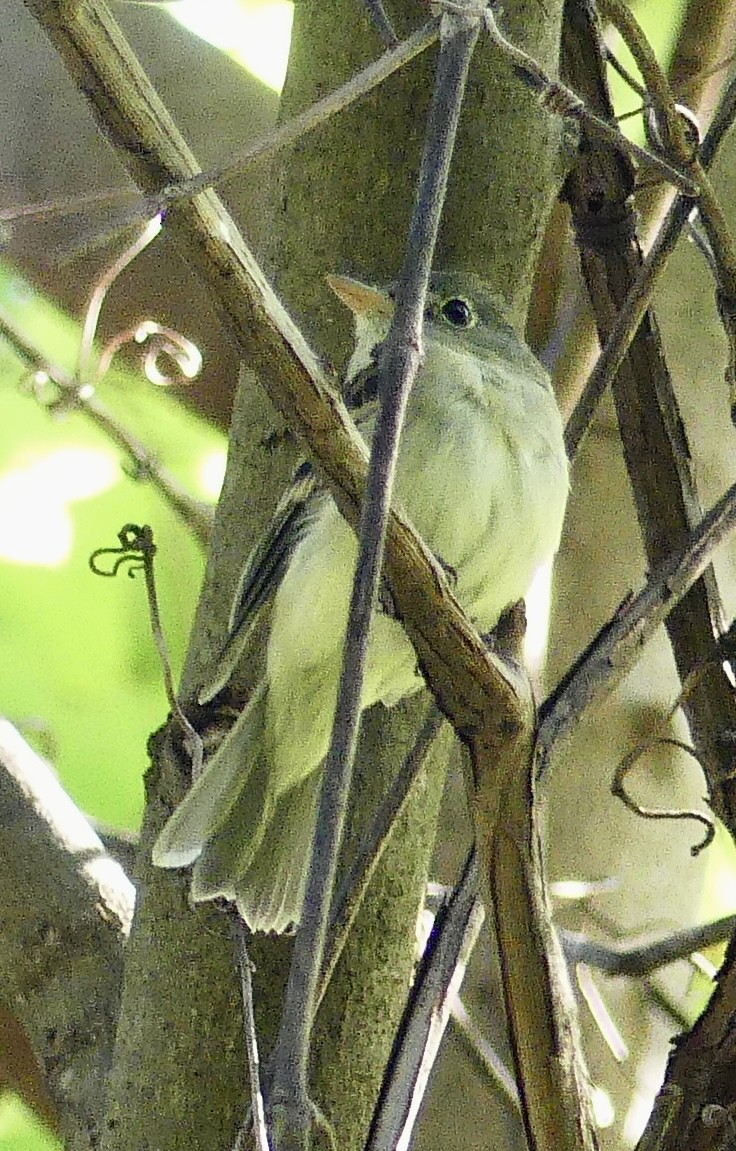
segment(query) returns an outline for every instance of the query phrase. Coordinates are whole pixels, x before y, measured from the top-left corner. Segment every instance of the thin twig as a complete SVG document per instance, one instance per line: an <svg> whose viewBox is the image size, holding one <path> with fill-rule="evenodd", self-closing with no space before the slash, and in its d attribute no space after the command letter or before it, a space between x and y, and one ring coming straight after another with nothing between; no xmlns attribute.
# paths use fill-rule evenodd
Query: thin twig
<svg viewBox="0 0 736 1151"><path fill-rule="evenodd" d="M736 306L736 243L715 191L686 133L682 116L678 112L668 80L633 13L621 0L604 0L603 7L621 34L637 63L656 112L658 129L665 153L673 156L678 166L687 165L699 189L698 205L718 269L718 277L722 292Z"/></svg>
<svg viewBox="0 0 736 1151"><path fill-rule="evenodd" d="M493 1086L497 1088L504 1102L511 1105L518 1113L521 1109L521 1103L517 1086L512 1073L480 1030L468 1013L460 996L456 994L452 1005L451 1024L462 1037L480 1064Z"/></svg>
<svg viewBox="0 0 736 1151"><path fill-rule="evenodd" d="M629 1050L608 1008L603 995L594 978L590 969L582 960L575 964L574 970L578 993L582 998L600 1034L616 1061L622 1063L629 1057Z"/></svg>
<svg viewBox="0 0 736 1151"><path fill-rule="evenodd" d="M669 65L670 82L676 94L685 99L699 120L709 125L720 95L718 90L722 75L733 62L736 39L736 12L731 0L714 0L706 5L696 4L685 6Z"/></svg>
<svg viewBox="0 0 736 1151"><path fill-rule="evenodd" d="M139 217L152 216L175 204L183 202L248 168L254 161L268 159L315 129L371 91L438 40L440 33L440 20L435 18L395 45L337 89L312 105L297 116L255 141L235 158L197 173L187 178L169 183L156 194L138 197ZM23 219L28 221L67 211L76 213L79 197L0 209L0 224ZM94 193L95 200L112 201L130 198L131 192L110 190Z"/></svg>
<svg viewBox="0 0 736 1151"><path fill-rule="evenodd" d="M600 7L603 15L608 18L621 35L624 42L629 49L641 73L646 93L646 99L653 105L657 119L658 133L662 141L662 148L666 155L671 155L677 164L688 164L693 160L692 149L686 145L682 122L675 106L675 99L666 76L638 22L619 0L602 0Z"/></svg>
<svg viewBox="0 0 736 1151"><path fill-rule="evenodd" d="M565 432L566 447L570 460L574 458L588 428L598 402L616 375L628 348L645 314L659 278L663 271L694 206L694 200L679 197L672 206L618 314L605 346L568 421ZM706 170L712 165L722 141L736 118L736 76L728 86L700 150L701 163Z"/></svg>
<svg viewBox="0 0 736 1151"><path fill-rule="evenodd" d="M253 1131L257 1151L271 1151L267 1130L263 1097L261 1088L260 1063L253 1002L252 967L247 948L248 933L240 916L236 912L233 916L233 930L236 948L237 960L241 978L244 1036L249 1073L250 1121L242 1128Z"/></svg>
<svg viewBox="0 0 736 1151"><path fill-rule="evenodd" d="M661 968L677 961L686 959L695 952L728 941L736 930L736 915L731 915L710 923L673 932L663 937L646 943L633 945L615 942L601 943L580 934L562 929L559 933L567 961L571 964L582 962L610 976L626 976L637 978L649 975Z"/></svg>
<svg viewBox="0 0 736 1151"><path fill-rule="evenodd" d="M650 251L645 258L620 310L603 349L567 422L565 429L565 444L569 459L573 461L589 427L600 400L614 379L640 326L648 307L658 279L675 247L688 215L681 200L676 202ZM674 227L670 224L676 215L678 222ZM693 208L690 201L688 211Z"/></svg>
<svg viewBox="0 0 736 1151"><path fill-rule="evenodd" d="M194 499L168 470L160 466L147 447L126 429L97 396L79 387L79 383L65 369L53 362L33 345L8 313L0 307L0 333L18 357L35 373L43 374L57 389L64 407L77 410L103 431L108 438L126 453L133 463L133 475L136 480L148 480L152 486L181 519L201 545L206 547L210 536L213 514L211 507Z"/></svg>
<svg viewBox="0 0 736 1151"><path fill-rule="evenodd" d="M629 140L614 126L588 110L583 100L570 88L553 78L530 56L507 39L499 29L491 8L484 10L485 26L494 44L513 60L521 77L534 89L539 92L544 104L548 111L583 122L590 132L626 154L653 168L677 188L691 196L698 195L698 183L686 173L650 151Z"/></svg>
<svg viewBox="0 0 736 1151"><path fill-rule="evenodd" d="M395 315L381 356L379 387L382 402L373 439L361 529L356 577L352 594L332 744L327 757L301 927L297 937L276 1048L271 1105L278 1110L287 1148L305 1146L311 1118L308 1096L308 1057L318 984L323 962L327 925L360 716L360 696L372 614L380 582L383 550L399 437L411 385L419 365L424 304L470 60L479 32L479 20L445 15L434 94L428 116L425 147L403 269L397 291Z"/></svg>
<svg viewBox="0 0 736 1151"><path fill-rule="evenodd" d="M399 43L399 39L384 6L382 0L363 0L368 12L385 48L390 49L394 47Z"/></svg>
<svg viewBox="0 0 736 1151"><path fill-rule="evenodd" d="M414 783L445 721L433 702L426 719L392 784L390 793L379 809L359 847L353 864L332 902L328 934L328 945L321 977L318 1004L326 990L375 869L379 863L396 821L401 817L411 796Z"/></svg>
<svg viewBox="0 0 736 1151"><path fill-rule="evenodd" d="M113 204L117 205L126 201L131 201L133 206L142 209L136 213L136 220L143 212L143 202L138 189L128 188L126 189L106 189L90 192L80 192L72 195L56 197L52 199L0 208L0 226L21 221L32 223L42 222L47 219L65 218L86 213L91 206ZM156 213L156 206L152 200L146 200L145 215L152 218Z"/></svg>
<svg viewBox="0 0 736 1151"><path fill-rule="evenodd" d="M154 566L156 548L151 527L146 525L125 524L118 534L120 546L116 548L97 548L90 557L89 566L93 573L105 577L115 577L123 567L131 578L138 571L143 570L146 588L152 634L161 664L168 703L184 734L186 748L191 757L193 779L201 774L203 759L203 742L181 707L176 694L168 649L161 619L157 595ZM110 570L100 565L100 559L114 557Z"/></svg>
<svg viewBox="0 0 736 1151"><path fill-rule="evenodd" d="M658 229L657 245L663 240L671 252L692 210L693 202L682 198L675 198L663 187L661 196L648 200L639 223L639 235L649 235L655 220L667 216ZM702 43L693 52L692 39L703 35L706 21L714 21L715 7L708 4L707 13L699 6L690 5L679 34L675 53L680 62L679 73L689 74L694 63L703 60ZM720 95L715 113L700 149L701 162L706 170L711 166L715 153L734 118L734 78ZM710 33L704 37L708 52L717 59L726 54L725 61L690 78L685 87L689 102L700 116L702 110L703 90L697 81L731 63L730 39L722 27L716 33L711 22ZM567 376L569 381L588 373L587 365L592 357L591 338L587 336L574 344L568 357ZM581 401L580 411L574 418L578 428L570 430L570 443L578 445L585 431L583 421L585 409L593 411L592 397ZM655 286L655 279L666 266L666 257L653 272L638 313L641 321ZM608 338L616 343L625 336L624 329L617 326ZM588 384L600 394L610 380L610 374L607 379ZM726 0L721 0L729 10L733 22L732 6ZM678 84L676 75L672 84ZM611 349L611 359L616 359ZM600 47L605 54L605 45Z"/></svg>
<svg viewBox="0 0 736 1151"><path fill-rule="evenodd" d="M190 198L198 193L234 176L257 160L262 160L293 144L308 133L314 130L382 83L411 60L436 42L440 34L440 21L433 19L354 76L343 85L308 108L303 112L253 143L235 159L206 170L185 180L170 184L162 190L160 200L161 209Z"/></svg>
<svg viewBox="0 0 736 1151"><path fill-rule="evenodd" d="M102 307L109 290L122 273L149 245L160 233L162 225L162 217L157 215L147 223L135 241L124 250L103 272L95 284L87 305L80 343L77 374L80 385L89 384L96 375L92 365L94 343Z"/></svg>
<svg viewBox="0 0 736 1151"><path fill-rule="evenodd" d="M372 1123L366 1151L394 1151L397 1147L408 1148L411 1133L451 1010L454 997L461 985L484 919L483 907L478 894L478 876L475 856L472 852L466 861L461 879L448 903L437 914L388 1065L380 1097Z"/></svg>
<svg viewBox="0 0 736 1151"><path fill-rule="evenodd" d="M663 744L678 749L695 758L702 771L703 767L694 748L680 740L670 737L659 737L634 749L621 760L616 769L611 787L612 794L619 799L633 812L642 818L652 820L692 820L705 826L706 830L702 840L691 847L691 854L695 856L712 843L715 836L715 823L712 817L701 811L688 809L663 809L646 807L635 801L626 788L624 780L640 758L650 749Z"/></svg>
<svg viewBox="0 0 736 1151"><path fill-rule="evenodd" d="M642 648L710 563L715 550L736 526L736 485L732 485L691 534L684 547L666 559L651 575L643 589L634 597L629 596L621 603L612 620L605 625L540 708L538 735L538 770L540 777L546 771L553 747L570 733L580 721L585 708L605 697L640 658Z"/></svg>

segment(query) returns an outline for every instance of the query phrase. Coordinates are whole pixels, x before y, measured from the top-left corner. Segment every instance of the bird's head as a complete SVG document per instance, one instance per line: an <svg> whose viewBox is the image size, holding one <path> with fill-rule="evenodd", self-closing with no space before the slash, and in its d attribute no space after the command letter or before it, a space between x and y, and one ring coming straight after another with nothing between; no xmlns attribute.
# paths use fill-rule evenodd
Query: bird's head
<svg viewBox="0 0 736 1151"><path fill-rule="evenodd" d="M499 300L479 278L469 273L443 272L432 274L426 299L424 318L424 336L428 344L434 341L467 348L469 354L513 353L526 348L506 318ZM386 338L395 307L395 291L393 285L386 288L374 287L347 276L327 275L327 282L334 293L353 313L356 329L356 361L367 363L374 348Z"/></svg>

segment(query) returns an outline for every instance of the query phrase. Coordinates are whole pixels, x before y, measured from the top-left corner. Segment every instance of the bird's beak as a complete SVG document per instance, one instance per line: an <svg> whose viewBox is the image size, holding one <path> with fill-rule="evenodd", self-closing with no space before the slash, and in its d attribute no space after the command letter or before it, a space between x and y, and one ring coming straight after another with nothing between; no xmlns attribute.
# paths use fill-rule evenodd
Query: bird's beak
<svg viewBox="0 0 736 1151"><path fill-rule="evenodd" d="M384 291L370 286L349 277L329 274L325 277L328 285L340 300L357 316L384 316L388 318L393 314L394 303Z"/></svg>

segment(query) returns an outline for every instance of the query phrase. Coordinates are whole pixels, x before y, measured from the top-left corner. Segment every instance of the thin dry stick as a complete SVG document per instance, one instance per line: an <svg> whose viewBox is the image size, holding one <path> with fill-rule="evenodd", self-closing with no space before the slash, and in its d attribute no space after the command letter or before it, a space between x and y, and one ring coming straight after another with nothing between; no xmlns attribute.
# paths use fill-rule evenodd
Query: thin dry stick
<svg viewBox="0 0 736 1151"><path fill-rule="evenodd" d="M491 9L487 7L484 11L484 23L493 43L514 61L522 76L540 95L548 110L562 116L581 120L590 132L626 154L655 169L672 184L689 195L698 195L697 182L687 173L646 149L629 140L615 127L587 109L583 100L570 88L551 77L532 57L512 43L501 33Z"/></svg>
<svg viewBox="0 0 736 1151"><path fill-rule="evenodd" d="M679 167L686 165L699 189L698 203L719 270L719 278L723 289L730 299L736 300L736 244L712 184L686 133L683 119L676 109L675 99L666 76L632 11L620 0L604 0L603 8L620 32L640 68L649 95L656 111L658 127L666 154L673 156Z"/></svg>
<svg viewBox="0 0 736 1151"><path fill-rule="evenodd" d="M590 426L600 400L614 379L643 320L657 282L675 246L688 212L679 211L682 201L678 201L671 210L671 214L641 266L621 308L605 345L565 426L565 444L568 457L573 460ZM681 222L674 228L668 225L675 213Z"/></svg>
<svg viewBox="0 0 736 1151"><path fill-rule="evenodd" d="M569 458L574 458L588 428L600 398L615 377L630 344L644 316L659 278L664 270L692 210L693 201L679 197L672 206L619 312L613 329L566 426L565 439ZM705 169L710 167L725 136L736 117L736 78L727 89L701 148L701 163Z"/></svg>
<svg viewBox="0 0 736 1151"><path fill-rule="evenodd" d="M577 726L586 708L604 698L637 662L646 643L709 565L716 549L736 526L736 484L720 499L691 534L684 547L666 559L651 575L644 588L635 596L624 599L610 622L606 624L540 708L537 744L538 770L540 777L545 773L554 747Z"/></svg>
<svg viewBox="0 0 736 1151"><path fill-rule="evenodd" d="M116 548L97 548L90 557L89 566L95 574L105 577L115 577L125 565L129 576L142 569L144 573L152 634L162 667L165 689L169 705L184 734L186 746L192 760L192 775L196 779L201 772L203 760L203 742L184 712L176 696L168 648L161 619L155 580L154 561L157 549L154 542L152 528L146 525L125 524L118 534L120 546ZM109 570L99 564L102 557L115 557Z"/></svg>
<svg viewBox="0 0 736 1151"><path fill-rule="evenodd" d="M714 819L705 813L692 809L670 809L646 807L635 800L629 793L624 781L639 759L654 747L666 745L682 751L694 758L702 770L702 765L694 749L683 741L670 737L658 737L634 749L625 756L617 766L611 786L611 793L618 798L633 812L641 818L652 820L692 820L705 826L706 830L702 839L691 847L691 853L694 857L713 842L716 829Z"/></svg>
<svg viewBox="0 0 736 1151"><path fill-rule="evenodd" d="M328 918L360 716L360 696L372 614L380 582L384 541L400 432L411 386L419 364L424 305L470 60L479 32L478 20L444 16L435 90L430 110L418 192L407 243L407 256L397 292L396 310L381 359L378 391L383 400L374 434L360 535L358 563L348 619L348 628L332 744L327 757L303 915L292 962L275 1056L271 1104L278 1117L285 1149L307 1145L311 1109L308 1097L308 1058L318 983L323 963Z"/></svg>
<svg viewBox="0 0 736 1151"><path fill-rule="evenodd" d="M519 1092L514 1077L496 1051L469 1014L460 996L456 994L452 1007L451 1023L455 1032L461 1036L493 1086L501 1095L504 1102L519 1113L521 1106Z"/></svg>
<svg viewBox="0 0 736 1151"><path fill-rule="evenodd" d="M611 19L615 22L638 64L656 109L658 129L664 141L664 149L690 168L699 185L698 209L707 237L709 262L717 281L719 311L728 341L730 352L726 376L731 393L731 406L733 411L736 392L736 243L714 188L684 129L682 117L678 114L667 79L634 16L621 0L604 0Z"/></svg>
<svg viewBox="0 0 736 1151"><path fill-rule="evenodd" d="M103 304L109 290L122 273L145 249L160 233L162 224L161 217L157 214L146 226L133 243L106 268L94 286L87 305L80 343L77 374L81 385L90 383L96 374L93 368L92 361L95 337Z"/></svg>
<svg viewBox="0 0 736 1151"><path fill-rule="evenodd" d="M141 204L140 193L134 189L103 189L103 190L58 197L48 200L0 208L0 225L17 222L36 223L51 218L61 218L83 214L90 207L108 204L119 204L131 200L134 207ZM149 217L155 215L155 206L152 200L146 213Z"/></svg>
<svg viewBox="0 0 736 1151"><path fill-rule="evenodd" d="M435 18L360 72L345 84L308 108L302 113L252 144L235 159L182 181L167 186L161 193L161 208L186 199L233 176L256 160L268 158L280 150L294 143L382 83L395 72L437 41L440 34L440 22Z"/></svg>
<svg viewBox="0 0 736 1151"><path fill-rule="evenodd" d="M734 46L736 42L736 10L731 0L712 0L707 4L688 4L685 8L670 63L670 83L679 99L684 99L700 121L709 124L720 97L723 76L734 60Z"/></svg>
<svg viewBox="0 0 736 1151"><path fill-rule="evenodd" d="M600 364L600 380L587 382L579 402L579 409L574 418L577 429L570 429L570 442L581 443L585 428L585 410L591 414L596 402L594 391L600 396L615 373L631 337L627 337L627 330L618 323L607 341L606 355L610 360L609 367ZM647 283L645 293L637 309L636 329L642 319L658 278L666 264L669 255L689 216L692 202L679 197L669 206L666 220L661 223L653 246L665 246L660 264L651 270L652 279ZM699 96L703 75L700 70L702 62L709 58L693 48L692 37L699 36L704 27L703 20L714 16L714 6L708 4L705 18L702 6L690 5L677 42L676 59L698 62L698 73L692 83L696 88L695 109L700 114ZM700 160L707 171L725 133L733 122L733 80L721 98L710 128L700 149ZM593 354L592 335L588 338L580 338L571 347L565 375L573 392L577 391L575 380L582 384L582 375L586 376ZM711 60L719 60L728 54L733 43L733 7L728 0L718 0L727 11L721 38L708 37L707 46ZM639 234L647 236L652 233L654 221L658 221L669 198L663 184L661 195L653 200L647 199L639 225ZM624 352L613 350L624 340ZM715 69L705 67L705 77Z"/></svg>
<svg viewBox="0 0 736 1151"><path fill-rule="evenodd" d="M248 1061L251 1117L251 1123L244 1125L239 1134L234 1151L240 1151L242 1134L252 1128L256 1145L256 1151L270 1151L261 1083L259 1054L253 1002L252 967L247 948L248 934L245 925L238 915L233 915L233 928L241 980L241 984L245 1046ZM246 1145L243 1139L242 1146Z"/></svg>
<svg viewBox="0 0 736 1151"><path fill-rule="evenodd" d="M394 29L390 19L381 0L364 0L364 4L381 39L385 48L389 49L394 47L399 43L399 39Z"/></svg>
<svg viewBox="0 0 736 1151"><path fill-rule="evenodd" d="M390 49L340 87L312 105L299 115L255 141L237 157L186 178L170 182L156 194L141 197L126 190L104 190L98 193L0 209L0 224L22 220L29 222L68 213L76 213L90 199L103 202L129 201L132 196L136 201L126 210L126 220L131 220L133 211L139 217L151 217L178 203L184 202L245 170L255 161L269 158L320 126L381 84L398 70L437 41L440 34L440 20L435 18Z"/></svg>
<svg viewBox="0 0 736 1151"><path fill-rule="evenodd" d="M649 975L661 968L677 961L689 958L693 953L728 941L736 928L736 914L700 926L684 929L644 944L629 945L625 943L602 943L564 930L560 930L560 937L567 960L571 964L582 962L611 976L626 976L637 978Z"/></svg>
<svg viewBox="0 0 736 1151"><path fill-rule="evenodd" d="M20 359L35 373L42 373L57 389L63 406L78 410L96 426L132 460L135 479L147 480L182 520L202 546L207 546L211 530L213 512L208 506L194 499L168 470L160 466L145 445L130 433L95 395L80 390L78 381L34 347L10 315L0 308L0 333Z"/></svg>
<svg viewBox="0 0 736 1151"><path fill-rule="evenodd" d="M413 785L445 721L433 702L424 724L393 782L390 793L377 812L372 824L359 846L354 863L332 902L328 934L328 946L320 982L318 1005L321 1001L361 905L363 896L383 853L395 824L404 811L411 796Z"/></svg>
<svg viewBox="0 0 736 1151"><path fill-rule="evenodd" d="M446 906L437 914L397 1037L368 1139L367 1151L393 1151L397 1146L408 1147L412 1130L452 1007L453 1000L461 985L484 920L483 906L478 894L478 874L475 856L472 851L465 864L461 878Z"/></svg>

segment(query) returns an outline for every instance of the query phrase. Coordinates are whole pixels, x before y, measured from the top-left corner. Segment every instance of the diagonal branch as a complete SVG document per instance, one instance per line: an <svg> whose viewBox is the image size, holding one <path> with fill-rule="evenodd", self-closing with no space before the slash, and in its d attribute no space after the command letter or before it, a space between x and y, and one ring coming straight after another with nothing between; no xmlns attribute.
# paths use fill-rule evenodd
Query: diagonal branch
<svg viewBox="0 0 736 1151"><path fill-rule="evenodd" d="M736 526L736 485L728 490L694 530L681 550L667 557L652 574L645 587L635 596L626 599L564 677L541 708L538 735L539 774L545 774L550 756L558 742L567 737L582 718L585 709L601 701L636 664L643 648L656 630L686 597L690 589L710 563L716 548ZM696 678L707 669L703 667L696 672ZM716 656L720 667L721 656Z"/></svg>

